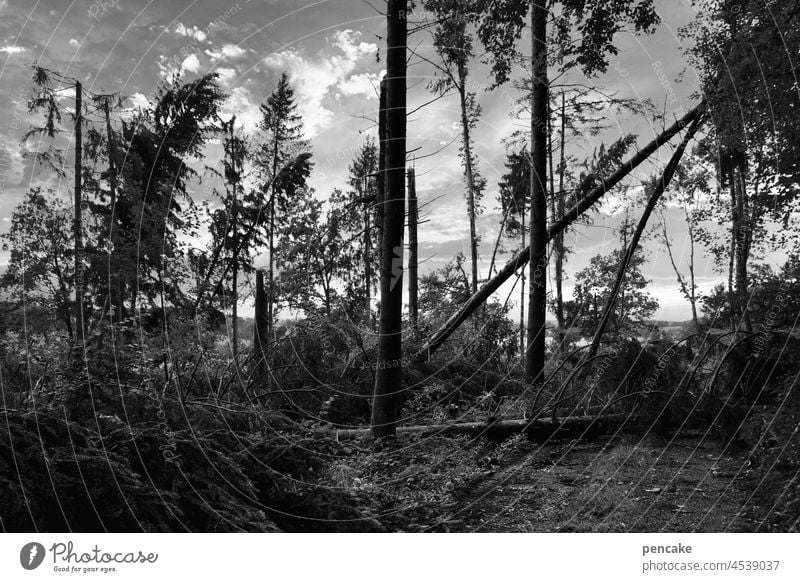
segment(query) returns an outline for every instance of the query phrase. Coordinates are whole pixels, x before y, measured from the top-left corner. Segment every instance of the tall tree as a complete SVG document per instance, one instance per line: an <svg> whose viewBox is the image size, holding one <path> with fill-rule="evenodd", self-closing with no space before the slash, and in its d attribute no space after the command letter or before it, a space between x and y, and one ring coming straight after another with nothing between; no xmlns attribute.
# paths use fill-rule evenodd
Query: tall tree
<svg viewBox="0 0 800 582"><path fill-rule="evenodd" d="M467 28L475 18L476 1L472 0L426 0L425 7L432 15L436 23L433 32L433 42L442 64L438 69L442 74L429 85L437 95L444 95L452 91L456 92L459 100L461 135L461 146L460 150L466 186L467 210L470 230L471 282L472 293L476 292L478 285L478 250L480 239L477 233L476 219L480 212L480 201L487 182L480 174L472 136L481 111L474 92L468 90L469 63L475 57L472 38Z"/></svg>
<svg viewBox="0 0 800 582"><path fill-rule="evenodd" d="M294 91L289 82L288 75L284 72L279 80L277 87L260 107L261 117L260 128L262 132L261 146L258 162L262 172L263 181L268 188L267 209L268 218L267 233L268 242L267 303L268 337L274 338L275 305L277 298L275 277L276 255L275 237L280 213L285 212L294 193L305 185L305 181L310 172L309 164L292 165L290 161L308 149L308 144L303 140L301 116L297 113Z"/></svg>
<svg viewBox="0 0 800 582"><path fill-rule="evenodd" d="M382 238L381 291L377 369L371 422L372 433L376 438L394 436L400 410L400 398L402 391L402 319L403 235L405 220L406 111L407 27L408 0L389 0L387 8L387 56L386 101L387 110L386 179Z"/></svg>
<svg viewBox="0 0 800 582"><path fill-rule="evenodd" d="M531 19L532 56L531 126L530 221L529 244L531 250L529 261L529 297L527 327L527 342L525 356L525 377L534 383L540 381L544 370L545 356L547 292L547 189L548 115L549 89L547 75L547 25L548 11L545 0L532 0Z"/></svg>
<svg viewBox="0 0 800 582"><path fill-rule="evenodd" d="M28 107L31 113L44 112L45 125L32 127L25 136L25 141L34 135L45 135L52 139L61 132L62 100L64 93L73 92L73 112L74 162L73 217L72 228L73 232L74 292L73 314L75 334L73 338L81 347L84 343L85 328L84 307L84 264L83 241L84 233L82 217L84 203L82 179L83 165L83 138L82 134L84 122L84 91L80 81L34 64L33 69L33 79L36 89L35 95L29 100ZM62 152L51 149L39 155L40 161L47 161L53 168L62 157Z"/></svg>

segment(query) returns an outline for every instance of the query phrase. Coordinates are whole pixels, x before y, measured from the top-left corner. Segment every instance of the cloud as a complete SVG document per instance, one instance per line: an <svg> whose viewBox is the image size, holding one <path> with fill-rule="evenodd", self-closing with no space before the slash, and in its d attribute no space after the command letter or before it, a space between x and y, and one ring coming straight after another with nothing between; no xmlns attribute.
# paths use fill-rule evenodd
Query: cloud
<svg viewBox="0 0 800 582"><path fill-rule="evenodd" d="M26 48L14 45L7 45L0 48L0 52L4 52L10 54L8 55L14 54L18 54L27 51Z"/></svg>
<svg viewBox="0 0 800 582"><path fill-rule="evenodd" d="M128 99L130 102L133 109L145 109L150 106L150 102L148 98L144 94L137 92L130 96Z"/></svg>
<svg viewBox="0 0 800 582"><path fill-rule="evenodd" d="M191 54L183 60L181 67L181 73L185 72L196 73L200 70L200 62L196 54Z"/></svg>
<svg viewBox="0 0 800 582"><path fill-rule="evenodd" d="M258 103L247 89L243 87L234 87L220 109L223 118L227 119L234 115L237 117L237 122L243 124L248 131L254 131L257 127L261 119L261 115Z"/></svg>
<svg viewBox="0 0 800 582"><path fill-rule="evenodd" d="M223 67L219 67L214 70L219 76L220 83L225 87L229 87L238 75L237 71L233 68Z"/></svg>
<svg viewBox="0 0 800 582"><path fill-rule="evenodd" d="M196 26L188 27L182 23L178 23L174 29L174 33L180 36L191 38L199 42L205 42L207 39L207 34Z"/></svg>
<svg viewBox="0 0 800 582"><path fill-rule="evenodd" d="M341 95L349 96L362 95L366 97L374 97L377 93L380 83L380 79L386 71L381 71L381 73L366 73L354 75L338 84L338 89Z"/></svg>
<svg viewBox="0 0 800 582"><path fill-rule="evenodd" d="M246 50L237 45L231 44L225 44L220 50L216 51L208 49L204 51L208 56L214 59L219 59L223 58L234 59L241 57L246 53Z"/></svg>
<svg viewBox="0 0 800 582"><path fill-rule="evenodd" d="M333 119L335 113L324 105L325 100L338 94L374 96L374 91L371 84L379 78L379 73L357 72L358 68L374 61L374 56L378 49L377 44L360 42L360 33L352 30L337 31L329 40L330 48L321 51L311 59L296 49L290 49L269 55L263 60L267 66L276 71L287 71L295 91L298 103L298 108L303 119L307 137L313 137Z"/></svg>

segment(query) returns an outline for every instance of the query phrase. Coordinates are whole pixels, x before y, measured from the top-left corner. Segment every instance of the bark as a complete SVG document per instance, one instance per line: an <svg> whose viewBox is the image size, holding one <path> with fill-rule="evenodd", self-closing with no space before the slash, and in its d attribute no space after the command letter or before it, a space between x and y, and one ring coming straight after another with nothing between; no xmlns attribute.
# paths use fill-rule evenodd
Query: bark
<svg viewBox="0 0 800 582"><path fill-rule="evenodd" d="M520 320L519 324L520 328L520 336L519 340L520 344L520 353L521 355L525 354L525 292L526 278L524 268L521 274L520 303ZM525 221L526 209L523 207L521 214L521 248L525 249Z"/></svg>
<svg viewBox="0 0 800 582"><path fill-rule="evenodd" d="M689 111L686 115L653 139L599 185L575 203L570 209L565 212L563 217L550 225L547 235L550 240L571 224L642 163L661 146L666 143L696 118L702 111L704 102ZM428 359L468 317L524 265L529 261L530 248L524 248L475 294L470 297L461 309L447 320L429 339L419 352L415 355L415 359ZM590 176L578 187L582 189L594 182L595 178Z"/></svg>
<svg viewBox="0 0 800 582"><path fill-rule="evenodd" d="M400 427L396 429L396 434L421 435L465 435L473 437L484 437L492 439L501 439L514 434L523 433L533 440L540 441L556 437L595 435L613 431L632 419L628 414L606 414L599 416L574 416L551 419L526 419L499 421L486 423L480 422ZM370 434L370 429L338 429L335 434L338 441L358 439Z"/></svg>
<svg viewBox="0 0 800 582"><path fill-rule="evenodd" d="M116 166L113 148L113 137L110 116L110 108L109 101L110 97L105 97L103 104L106 130L109 182L110 203L109 206L109 223L107 237L110 245L112 239L115 207L116 205L116 189L117 179ZM121 310L121 298L118 294L118 285L114 284L114 280L119 278L120 274L111 275L112 269L111 258L109 254L109 278L108 283L109 287L108 292L110 304L110 310L118 325L122 321Z"/></svg>
<svg viewBox="0 0 800 582"><path fill-rule="evenodd" d="M255 354L257 375L261 376L266 373L265 358L266 347L269 343L268 336L267 313L266 296L264 288L264 274L262 270L256 270L256 276L254 330L254 348Z"/></svg>
<svg viewBox="0 0 800 582"><path fill-rule="evenodd" d="M82 223L82 85L79 81L75 83L75 129L74 192L74 255L75 297L74 312L76 339L81 347L84 343L85 337L84 306L84 289Z"/></svg>
<svg viewBox="0 0 800 582"><path fill-rule="evenodd" d="M364 229L364 237L363 241L364 249L364 274L365 278L364 285L365 301L364 310L365 314L364 319L365 325L369 326L371 318L371 302L372 298L371 287L372 274L371 267L372 258L371 237L370 208L368 203L365 203L363 211ZM364 176L362 197L366 196L368 190L367 183L368 177Z"/></svg>
<svg viewBox="0 0 800 582"><path fill-rule="evenodd" d="M408 272L409 315L412 327L416 331L418 327L418 239L417 231L418 221L418 207L415 183L415 172L413 168L409 168L407 174L408 202L408 219L409 249Z"/></svg>
<svg viewBox="0 0 800 582"><path fill-rule="evenodd" d="M553 244L555 267L556 305L556 315L559 332L559 347L563 342L563 331L565 327L565 321L563 303L563 276L565 255L564 236L563 231L554 237ZM562 91L560 155L559 176L559 187L556 202L556 208L554 220L560 220L563 216L565 208L565 194L564 189L565 167L565 97Z"/></svg>
<svg viewBox="0 0 800 582"><path fill-rule="evenodd" d="M541 378L545 365L546 315L547 242L547 121L548 95L546 30L547 10L544 0L534 0L531 16L532 38L532 115L531 119L532 163L530 178L531 198L529 243L531 251L529 255L529 289L527 327L527 340L525 364L525 376L529 381L538 382Z"/></svg>
<svg viewBox="0 0 800 582"><path fill-rule="evenodd" d="M382 242L381 287L381 307L380 311L377 368L371 423L372 435L377 438L394 436L399 415L402 386L402 315L403 235L405 220L406 105L406 90L407 0L389 0L387 10L388 49L387 54L386 101L387 110L386 173Z"/></svg>
<svg viewBox="0 0 800 582"><path fill-rule="evenodd" d="M387 137L387 81L385 76L380 83L378 137L379 143L378 167L376 196L376 221L375 225L377 230L378 240L382 240L383 221L384 209L384 202L386 195L386 159Z"/></svg>
<svg viewBox="0 0 800 582"><path fill-rule="evenodd" d="M737 193L736 200L737 222L735 226L736 232L735 244L736 254L736 291L740 312L740 325L745 332L752 332L752 324L749 316L748 307L749 302L748 293L748 283L747 264L749 256L749 241L750 237L748 200L745 181L746 167L745 159L738 160L732 171L732 177Z"/></svg>
<svg viewBox="0 0 800 582"><path fill-rule="evenodd" d="M702 118L698 117L694 121L668 163L659 181L652 192L631 240L626 245L626 253L619 270L608 300L604 308L602 317L594 335L591 346L587 353L587 359L590 359L596 355L600 341L613 311L627 271L635 253L650 217L658 202L668 186L681 159L688 143L693 137L700 125Z"/></svg>
<svg viewBox="0 0 800 582"><path fill-rule="evenodd" d="M476 229L476 198L470 129L467 107L466 82L466 74L463 63L459 63L459 79L458 90L460 99L463 151L465 178L467 185L467 201L470 232L471 274L471 293L477 292L478 284L478 243Z"/></svg>

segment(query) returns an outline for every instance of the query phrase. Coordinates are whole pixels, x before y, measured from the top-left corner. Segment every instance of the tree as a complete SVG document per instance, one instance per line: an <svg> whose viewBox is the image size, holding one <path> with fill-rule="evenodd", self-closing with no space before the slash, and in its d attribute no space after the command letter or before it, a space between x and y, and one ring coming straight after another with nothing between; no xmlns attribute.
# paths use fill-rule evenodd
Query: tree
<svg viewBox="0 0 800 582"><path fill-rule="evenodd" d="M698 17L681 32L691 40L687 53L689 61L699 73L703 92L707 97L714 127L714 155L720 188L727 190L729 197L718 209L720 214L725 213L731 225L729 244L729 292L735 327L749 330L747 265L754 245L763 240L785 245L789 218L796 205L800 158L800 124L796 111L799 103L795 71L790 64L800 48L800 32L796 23L798 12L792 2L710 1L697 1ZM783 232L773 237L764 236L764 224L771 220L783 226Z"/></svg>
<svg viewBox="0 0 800 582"><path fill-rule="evenodd" d="M573 302L568 304L566 308L568 318L574 321L584 335L595 335L606 312L605 308L612 294L617 273L624 259L625 249L618 249L607 255L596 255L590 260L590 264L575 275L575 286L573 292ZM616 334L631 330L652 316L658 307L658 303L647 291L650 282L642 275L641 268L647 258L644 252L638 249L633 255L622 281L618 297L609 313L609 327ZM623 227L632 230L628 224Z"/></svg>
<svg viewBox="0 0 800 582"><path fill-rule="evenodd" d="M210 74L185 83L179 75L173 76L157 90L152 106L141 110L130 120L122 123L121 144L125 151L124 163L119 169L117 195L112 242L113 253L121 276L120 302L127 300L133 312L140 300L159 303L163 311L168 307L188 307L183 285L185 252L178 234L192 234L199 221L195 204L187 189L188 182L198 174L187 161L201 156L205 145L216 132L219 107L224 97L216 82L216 74ZM198 290L198 300L204 291L204 283Z"/></svg>
<svg viewBox="0 0 800 582"><path fill-rule="evenodd" d="M616 0L611 3L604 1L562 0L560 14L542 0L483 0L480 4L484 14L478 29L480 39L488 50L496 83L501 84L508 81L512 65L517 57L516 45L521 35L526 17L530 10L532 51L531 60L531 202L529 274L528 344L526 350L526 377L536 382L543 372L545 356L546 274L547 268L547 218L546 203L549 87L547 71L548 59L547 21L552 16L562 70L578 66L588 76L607 70L609 55L617 53L612 41L615 33L629 25L637 31L650 31L658 21L651 0ZM577 40L572 39L573 30L577 32Z"/></svg>
<svg viewBox="0 0 800 582"><path fill-rule="evenodd" d="M246 176L244 165L250 156L249 145L241 133L236 133L235 116L227 122L222 122L220 128L223 135L223 170L221 175L216 172L225 182L225 194L222 198L222 207L214 212L211 217L212 246L224 249L226 258L230 263L230 303L232 310L232 350L235 357L238 353L238 332L239 274L241 269L244 273L251 273L254 267L252 251L262 243L257 234L248 237L248 225L257 222L263 223L258 192L244 190L244 181Z"/></svg>
<svg viewBox="0 0 800 582"><path fill-rule="evenodd" d="M458 94L460 111L461 141L460 153L463 167L466 186L467 210L470 230L471 280L472 293L476 293L478 285L478 248L480 241L476 226L476 219L481 210L480 201L487 182L479 173L477 159L475 155L472 134L481 112L474 93L467 89L468 83L469 63L475 57L472 38L468 31L468 27L475 17L476 0L427 0L424 7L434 16L436 24L433 33L433 43L442 63L438 69L442 75L429 84L434 93L441 96L453 91Z"/></svg>
<svg viewBox="0 0 800 582"><path fill-rule="evenodd" d="M84 281L83 228L82 218L83 206L82 169L83 171L82 133L84 122L84 92L81 82L35 64L33 68L33 80L37 90L34 97L29 100L28 107L30 113L45 112L45 122L44 126L33 126L25 136L24 141L35 135L45 135L53 140L62 130L60 126L64 105L60 102L64 91L73 91L74 95L73 99L74 173L74 216L72 225L74 250L73 257L75 275L74 280L75 299L73 305L74 328L76 332L73 338L82 346L84 342L85 327L84 308ZM62 158L62 152L51 149L38 156L40 161L45 160L55 169L56 165Z"/></svg>
<svg viewBox="0 0 800 582"><path fill-rule="evenodd" d="M308 144L303 140L301 118L297 112L293 88L290 86L288 75L284 72L279 80L277 87L260 107L261 116L260 127L262 133L257 163L261 171L262 180L268 193L267 204L268 221L267 226L268 250L269 254L267 303L268 337L273 340L274 330L275 306L277 299L275 276L276 254L275 236L280 214L285 214L289 207L292 197L299 189L304 187L311 168L308 158L297 158L307 152Z"/></svg>
<svg viewBox="0 0 800 582"><path fill-rule="evenodd" d="M340 272L345 284L345 296L355 319L363 318L368 325L371 321L373 292L377 283L380 265L379 254L375 250L380 248L379 230L376 223L376 204L379 167L378 163L379 151L373 139L368 138L357 152L349 167L348 186L347 190L336 190L331 197L331 203L336 209L337 228L347 242L341 250L342 256L339 261Z"/></svg>
<svg viewBox="0 0 800 582"><path fill-rule="evenodd" d="M565 211L563 218L549 226L547 233L548 240L563 231L578 219L608 192L617 185L660 147L671 139L702 113L705 103L701 103L667 128L606 177L600 180L600 184L590 190L586 190L595 180L595 176L589 175L578 185L577 190L584 192L569 209ZM528 262L530 251L529 246L518 253L489 281L466 301L464 305L433 333L414 357L418 359L428 359L474 312L518 270Z"/></svg>
<svg viewBox="0 0 800 582"><path fill-rule="evenodd" d="M387 8L387 56L386 101L387 108L386 183L383 218L381 274L381 305L380 309L377 370L371 422L372 433L376 438L395 436L400 409L399 403L402 390L402 317L403 235L405 220L406 111L406 70L407 22L408 0L389 0Z"/></svg>
<svg viewBox="0 0 800 582"><path fill-rule="evenodd" d="M682 294L690 304L692 312L692 322L694 331L698 329L699 322L697 305L700 299L695 273L695 246L698 241L698 232L703 215L700 209L700 200L701 196L710 198L711 190L712 173L695 154L684 158L684 162L677 167L672 186L663 198L664 203L660 210L660 239L665 248ZM687 274L683 273L677 262L673 252L671 239L668 229L665 207L670 204L676 206L683 214L687 230L686 242L689 246L689 256L687 262Z"/></svg>
<svg viewBox="0 0 800 582"><path fill-rule="evenodd" d="M70 297L74 283L74 264L71 260L74 252L72 238L74 231L70 228L71 220L69 207L50 190L46 194L36 186L28 192L25 198L12 212L9 231L1 235L3 251L10 251L9 263L0 280L0 285L27 306L38 305L52 313L63 322L69 336L73 335Z"/></svg>

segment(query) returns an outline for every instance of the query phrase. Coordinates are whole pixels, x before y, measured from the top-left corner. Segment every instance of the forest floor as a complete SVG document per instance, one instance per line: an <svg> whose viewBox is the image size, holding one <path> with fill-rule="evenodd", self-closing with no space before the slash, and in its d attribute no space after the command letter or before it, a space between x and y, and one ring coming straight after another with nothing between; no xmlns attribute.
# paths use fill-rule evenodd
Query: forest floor
<svg viewBox="0 0 800 582"><path fill-rule="evenodd" d="M592 442L571 441L541 445L524 441L490 474L485 475L460 492L457 505L447 519L452 530L471 532L672 532L746 532L759 530L768 511L758 505L755 490L754 455L745 450L723 452L718 443L698 433L688 433L671 438L619 436L602 438Z"/></svg>

